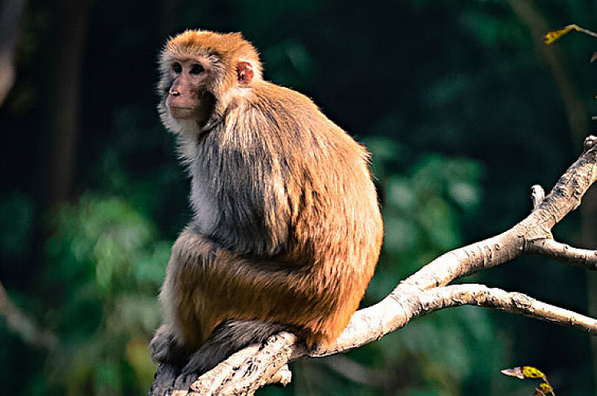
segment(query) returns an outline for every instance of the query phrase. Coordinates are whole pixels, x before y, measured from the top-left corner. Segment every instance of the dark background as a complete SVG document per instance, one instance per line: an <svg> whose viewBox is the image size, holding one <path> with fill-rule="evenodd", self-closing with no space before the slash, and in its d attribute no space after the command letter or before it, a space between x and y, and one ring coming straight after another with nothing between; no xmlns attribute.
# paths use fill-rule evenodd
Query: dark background
<svg viewBox="0 0 597 396"><path fill-rule="evenodd" d="M11 327L6 311L0 308L0 393L15 395L142 395L149 389L154 369L146 345L161 318L156 298L172 243L190 215L187 201L188 181L176 159L174 139L160 126L156 110L157 54L169 36L188 28L241 32L260 50L267 79L309 95L329 117L370 148L383 206L387 232L383 256L363 305L377 302L401 279L444 251L502 232L530 212L530 185L540 183L548 190L581 150L582 139L594 128L589 119L595 112L596 66L588 61L597 47L596 39L575 33L548 47L541 43L542 33L573 23L596 30L597 1L550 0L413 0L409 1L271 0L145 1L31 0L27 4L16 49L16 82L0 110L0 278L14 304L34 323L59 341L50 345ZM535 385L499 375L500 368L534 365L546 373L559 395L595 395L595 357L587 334L500 312L465 306L419 318L400 331L342 357L295 363L293 384L286 389L266 388L260 394L335 395L531 395ZM539 258L524 258L466 280L517 291L586 314L597 315L597 279L586 271ZM579 211L569 216L555 231L558 240L584 247L597 247L597 199L588 195Z"/></svg>

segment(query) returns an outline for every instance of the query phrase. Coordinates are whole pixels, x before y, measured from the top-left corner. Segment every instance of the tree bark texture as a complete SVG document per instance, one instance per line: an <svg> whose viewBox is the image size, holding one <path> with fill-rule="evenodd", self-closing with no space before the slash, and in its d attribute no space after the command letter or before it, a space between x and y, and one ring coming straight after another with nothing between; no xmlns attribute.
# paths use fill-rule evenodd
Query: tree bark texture
<svg viewBox="0 0 597 396"><path fill-rule="evenodd" d="M547 304L520 293L512 293L478 284L449 285L453 280L494 267L526 254L543 255L592 270L597 269L597 251L572 247L553 240L552 228L569 213L578 208L584 195L597 178L597 137L591 136L586 139L582 155L561 177L547 196L539 185L532 188L533 209L527 217L501 234L443 254L397 285L389 295L377 304L356 312L347 327L334 344L327 347L308 350L291 334L286 332L273 336L263 345L253 345L238 352L212 370L204 374L187 389L171 389L174 395L251 395L259 388L270 383L288 383L291 378L285 363L304 357L323 357L347 351L379 339L385 335L405 326L414 318L440 309L468 305L498 309L570 327L597 336L597 320L553 305ZM158 370L153 388L163 388L162 384L175 382L175 370L163 364ZM150 395L157 396L150 390Z"/></svg>

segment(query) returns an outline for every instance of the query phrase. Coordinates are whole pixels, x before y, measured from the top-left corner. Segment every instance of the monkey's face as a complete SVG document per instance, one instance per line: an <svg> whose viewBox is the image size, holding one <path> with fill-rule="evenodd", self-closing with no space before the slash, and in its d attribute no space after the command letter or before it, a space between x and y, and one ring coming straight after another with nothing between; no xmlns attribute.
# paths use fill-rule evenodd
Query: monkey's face
<svg viewBox="0 0 597 396"><path fill-rule="evenodd" d="M170 75L171 84L167 93L166 104L168 111L173 118L177 120L193 120L201 124L205 121L210 109L212 103L211 96L206 89L208 76L209 71L205 64L194 58L187 59L176 59L171 62L169 71Z"/></svg>

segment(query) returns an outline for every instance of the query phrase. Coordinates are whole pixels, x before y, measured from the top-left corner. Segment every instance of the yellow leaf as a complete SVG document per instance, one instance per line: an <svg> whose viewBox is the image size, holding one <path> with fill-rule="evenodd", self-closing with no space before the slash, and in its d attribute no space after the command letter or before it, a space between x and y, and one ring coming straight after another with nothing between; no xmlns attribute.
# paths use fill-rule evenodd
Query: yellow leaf
<svg viewBox="0 0 597 396"><path fill-rule="evenodd" d="M541 378L545 378L544 374L541 371L534 367L530 366L523 366L522 369L522 373L525 379L526 378L534 379Z"/></svg>
<svg viewBox="0 0 597 396"><path fill-rule="evenodd" d="M541 383L539 387L540 388L535 389L535 395L540 396L554 395L553 389L549 384L545 383Z"/></svg>
<svg viewBox="0 0 597 396"><path fill-rule="evenodd" d="M571 31L574 30L578 31L579 29L578 25L573 24L567 26L562 29L556 30L551 31L545 34L543 38L544 43L548 45L552 44L554 42Z"/></svg>

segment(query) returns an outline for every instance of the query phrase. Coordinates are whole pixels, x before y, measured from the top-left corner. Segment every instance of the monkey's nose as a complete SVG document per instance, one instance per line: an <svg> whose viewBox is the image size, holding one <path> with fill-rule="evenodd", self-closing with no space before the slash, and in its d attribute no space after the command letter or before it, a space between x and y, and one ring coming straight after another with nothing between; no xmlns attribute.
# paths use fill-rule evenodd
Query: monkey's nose
<svg viewBox="0 0 597 396"><path fill-rule="evenodd" d="M170 95L173 96L180 96L180 91L179 91L175 89L171 89L169 92Z"/></svg>

